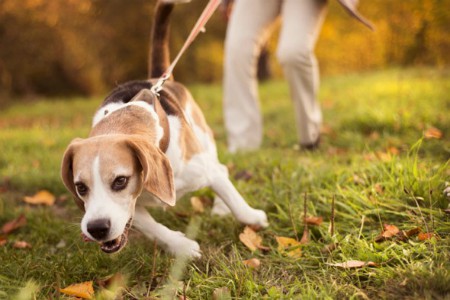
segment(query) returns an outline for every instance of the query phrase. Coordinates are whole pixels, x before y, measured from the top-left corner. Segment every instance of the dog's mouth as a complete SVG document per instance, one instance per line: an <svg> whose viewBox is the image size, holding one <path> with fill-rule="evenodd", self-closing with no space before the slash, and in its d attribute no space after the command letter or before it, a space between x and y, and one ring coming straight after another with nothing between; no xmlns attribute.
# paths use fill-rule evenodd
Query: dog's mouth
<svg viewBox="0 0 450 300"><path fill-rule="evenodd" d="M111 254L111 253L115 253L121 250L127 244L128 238L128 233L131 226L132 221L131 217L125 227L123 232L120 236L115 239L105 242L100 242L100 249L106 253ZM83 235L84 240L87 241L93 241L87 237Z"/></svg>
<svg viewBox="0 0 450 300"><path fill-rule="evenodd" d="M127 244L128 238L128 233L131 226L131 223L132 219L130 218L126 225L122 234L117 238L113 240L105 242L100 243L100 247L102 251L109 254L117 252L121 250Z"/></svg>

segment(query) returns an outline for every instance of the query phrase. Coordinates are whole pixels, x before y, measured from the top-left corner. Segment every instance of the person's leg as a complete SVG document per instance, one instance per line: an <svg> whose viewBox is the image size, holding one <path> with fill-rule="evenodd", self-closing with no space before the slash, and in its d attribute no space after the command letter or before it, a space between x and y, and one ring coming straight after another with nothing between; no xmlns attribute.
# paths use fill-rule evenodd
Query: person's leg
<svg viewBox="0 0 450 300"><path fill-rule="evenodd" d="M326 12L327 0L285 0L282 10L282 25L278 47L277 55L289 84L292 99L294 105L297 129L299 136L300 144L306 147L314 145L318 141L320 134L320 128L322 121L322 115L320 107L317 101L317 95L319 84L319 73L317 61L314 55L314 49Z"/></svg>
<svg viewBox="0 0 450 300"><path fill-rule="evenodd" d="M270 26L279 14L282 0L236 0L228 25L225 44L224 80L223 84L224 88L223 96L224 118L228 141L228 148L231 153L241 150L250 150L258 148L261 144L263 132L262 119L260 111L257 86L256 69L257 58L262 44L267 38L270 30Z"/></svg>

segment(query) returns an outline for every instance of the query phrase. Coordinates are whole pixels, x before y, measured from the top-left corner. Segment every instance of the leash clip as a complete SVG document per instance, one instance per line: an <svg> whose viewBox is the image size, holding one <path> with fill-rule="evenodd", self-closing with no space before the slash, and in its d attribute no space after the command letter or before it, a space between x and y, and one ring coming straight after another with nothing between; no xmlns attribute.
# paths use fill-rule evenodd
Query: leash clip
<svg viewBox="0 0 450 300"><path fill-rule="evenodd" d="M168 72L165 72L158 80L150 89L150 91L156 95L159 99L160 95L159 93L163 88L164 83L168 80L170 76Z"/></svg>

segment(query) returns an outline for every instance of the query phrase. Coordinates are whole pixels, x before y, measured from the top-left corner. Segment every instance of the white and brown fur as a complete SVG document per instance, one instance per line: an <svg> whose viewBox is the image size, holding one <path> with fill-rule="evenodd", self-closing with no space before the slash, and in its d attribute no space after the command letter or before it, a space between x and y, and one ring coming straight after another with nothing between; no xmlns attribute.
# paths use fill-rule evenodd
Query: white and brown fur
<svg viewBox="0 0 450 300"><path fill-rule="evenodd" d="M181 84L171 80L166 82L159 98L149 90L156 79L126 83L113 90L103 103L94 116L93 127L88 138L72 140L63 157L61 173L64 184L74 196L77 203L85 212L81 222L82 233L88 239L100 242L102 250L108 253L116 252L123 248L127 241L127 233L131 224L151 239L155 240L173 254L191 257L200 257L200 248L197 242L187 238L183 233L174 231L155 221L145 208L156 204L174 206L177 200L187 193L209 186L216 194L212 213L223 215L231 212L239 222L264 227L268 226L266 214L262 211L250 207L229 180L227 168L219 162L212 132L208 126L200 109L187 89ZM153 28L151 67L151 77L159 77L169 64L168 47L168 24L173 4L160 2L157 4Z"/></svg>

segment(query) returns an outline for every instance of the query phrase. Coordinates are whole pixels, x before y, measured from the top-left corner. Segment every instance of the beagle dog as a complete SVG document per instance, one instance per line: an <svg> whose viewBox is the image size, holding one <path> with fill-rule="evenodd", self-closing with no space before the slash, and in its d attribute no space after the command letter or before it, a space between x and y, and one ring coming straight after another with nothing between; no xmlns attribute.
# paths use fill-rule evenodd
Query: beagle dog
<svg viewBox="0 0 450 300"><path fill-rule="evenodd" d="M156 83L157 79L129 82L115 88L105 99L93 118L93 128L86 139L75 138L66 149L62 160L61 175L64 184L73 195L79 207L85 212L81 222L82 234L88 239L98 242L105 253L114 253L126 246L129 227L133 226L173 254L194 258L202 256L197 242L187 238L183 233L171 230L153 219L146 208L153 205L174 206L179 198L188 193L208 186L216 193L212 214L225 215L231 212L239 222L260 227L268 226L267 216L264 211L255 209L248 205L229 179L227 168L219 162L212 132L208 126L200 109L187 89L183 85L172 80L167 81L158 96L149 89ZM157 4L152 35L152 60L151 77L157 78L168 66L168 22L173 6L172 1L161 1Z"/></svg>

